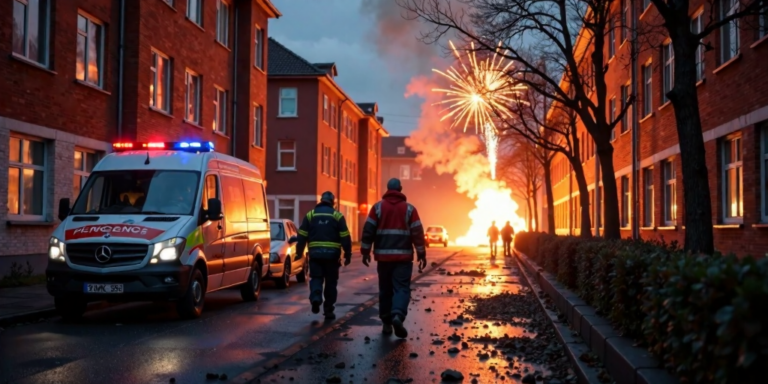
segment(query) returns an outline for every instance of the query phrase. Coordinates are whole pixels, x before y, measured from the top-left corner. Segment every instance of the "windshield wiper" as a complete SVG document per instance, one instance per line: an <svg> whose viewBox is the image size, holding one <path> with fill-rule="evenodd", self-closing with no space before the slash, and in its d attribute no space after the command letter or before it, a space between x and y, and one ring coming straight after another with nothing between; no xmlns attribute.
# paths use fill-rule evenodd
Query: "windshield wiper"
<svg viewBox="0 0 768 384"><path fill-rule="evenodd" d="M170 215L170 213L161 212L157 211L141 211L136 213L136 214L140 214L155 215Z"/></svg>

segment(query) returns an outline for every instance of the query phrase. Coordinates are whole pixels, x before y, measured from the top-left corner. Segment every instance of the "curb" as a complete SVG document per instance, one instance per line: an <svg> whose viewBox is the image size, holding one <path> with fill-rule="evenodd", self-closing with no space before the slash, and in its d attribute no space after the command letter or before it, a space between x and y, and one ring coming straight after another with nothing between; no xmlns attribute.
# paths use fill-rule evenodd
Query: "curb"
<svg viewBox="0 0 768 384"><path fill-rule="evenodd" d="M366 310L374 305L378 302L378 296L375 296L350 310L336 322L328 325L316 333L308 340L298 342L279 352L278 356L251 368L231 379L235 383L260 383L259 378L274 369L300 351L339 328L354 316ZM453 253L437 264L433 266L429 266L419 274L411 278L411 284L436 269L463 251L463 248Z"/></svg>
<svg viewBox="0 0 768 384"><path fill-rule="evenodd" d="M663 368L660 362L645 349L634 346L634 341L619 334L607 319L596 314L595 310L575 294L556 281L555 277L546 272L524 254L515 250L518 261L524 267L522 273L531 285L535 281L542 292L547 294L561 313L565 315L565 319L561 320L549 310L550 318L558 331L558 336L569 349L574 345L579 345L596 354L617 384L680 384L679 380ZM584 341L577 344L566 341L570 335L571 329L579 333ZM578 359L581 353L575 354L573 350L568 355L580 369L585 364ZM592 384L581 372L577 372L580 382L584 384ZM538 290L534 290L543 308L544 303ZM561 330L566 331L565 335L561 335ZM530 278L529 273L535 275Z"/></svg>

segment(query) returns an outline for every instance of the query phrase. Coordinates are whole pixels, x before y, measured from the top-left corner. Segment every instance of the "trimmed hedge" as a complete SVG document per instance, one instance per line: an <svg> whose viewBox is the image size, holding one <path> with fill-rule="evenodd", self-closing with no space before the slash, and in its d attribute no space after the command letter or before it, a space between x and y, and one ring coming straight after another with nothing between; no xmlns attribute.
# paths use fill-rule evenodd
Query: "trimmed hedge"
<svg viewBox="0 0 768 384"><path fill-rule="evenodd" d="M697 383L768 383L768 259L740 258L733 255L692 255L682 252L678 246L649 241L587 239L522 232L515 237L515 249L524 253L611 321L624 335L638 341L664 362L665 366L685 381Z"/></svg>

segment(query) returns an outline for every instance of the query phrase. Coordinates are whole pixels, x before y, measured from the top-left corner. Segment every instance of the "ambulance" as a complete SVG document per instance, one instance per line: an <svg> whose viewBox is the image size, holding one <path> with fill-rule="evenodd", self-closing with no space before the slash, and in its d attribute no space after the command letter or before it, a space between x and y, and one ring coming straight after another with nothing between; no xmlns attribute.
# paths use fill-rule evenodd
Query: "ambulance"
<svg viewBox="0 0 768 384"><path fill-rule="evenodd" d="M269 267L270 229L264 182L259 169L250 163L214 151L214 145L208 142L122 142L113 144L113 151L96 165L74 203L67 199L60 200L58 216L62 221L50 238L48 251L47 290L54 298L56 309L64 319L72 320L82 316L91 301L173 301L181 318L196 318L202 314L206 293L237 286L244 301L258 300L262 280Z"/></svg>

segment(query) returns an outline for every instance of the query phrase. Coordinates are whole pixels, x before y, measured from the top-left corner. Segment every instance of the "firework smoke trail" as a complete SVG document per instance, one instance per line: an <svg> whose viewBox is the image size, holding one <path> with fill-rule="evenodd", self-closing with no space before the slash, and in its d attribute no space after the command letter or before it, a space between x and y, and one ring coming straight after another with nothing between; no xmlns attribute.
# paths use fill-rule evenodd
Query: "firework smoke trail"
<svg viewBox="0 0 768 384"><path fill-rule="evenodd" d="M498 133L494 124L494 118L500 117L513 118L508 106L513 103L520 102L518 98L520 91L525 90L525 86L514 84L514 79L507 74L513 70L513 63L510 61L505 64L503 58L499 58L498 51L494 52L493 56L480 61L477 59L473 42L471 45L472 53L468 55L468 65L464 63L458 51L453 43L448 41L460 65L462 72L451 66L444 72L436 69L432 70L451 81L450 89L440 88L435 88L431 91L446 94L447 98L435 104L449 104L440 112L444 114L440 121L453 117L452 128L462 123L464 132L471 125L475 126L476 133L482 133L485 141L491 176L495 180L497 158L498 154Z"/></svg>

